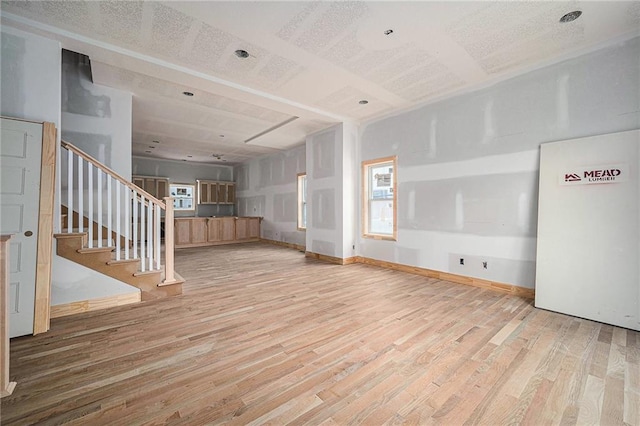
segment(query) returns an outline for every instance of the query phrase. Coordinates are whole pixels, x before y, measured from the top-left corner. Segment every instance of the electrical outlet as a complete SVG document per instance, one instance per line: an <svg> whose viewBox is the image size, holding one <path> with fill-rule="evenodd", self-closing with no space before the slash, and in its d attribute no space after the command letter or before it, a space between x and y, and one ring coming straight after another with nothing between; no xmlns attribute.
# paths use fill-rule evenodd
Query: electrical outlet
<svg viewBox="0 0 640 426"><path fill-rule="evenodd" d="M459 264L462 265L464 265L464 258L460 258L459 260Z"/></svg>
<svg viewBox="0 0 640 426"><path fill-rule="evenodd" d="M484 269L488 269L488 262L484 261L482 263Z"/></svg>
<svg viewBox="0 0 640 426"><path fill-rule="evenodd" d="M355 250L355 245L352 245L352 249Z"/></svg>

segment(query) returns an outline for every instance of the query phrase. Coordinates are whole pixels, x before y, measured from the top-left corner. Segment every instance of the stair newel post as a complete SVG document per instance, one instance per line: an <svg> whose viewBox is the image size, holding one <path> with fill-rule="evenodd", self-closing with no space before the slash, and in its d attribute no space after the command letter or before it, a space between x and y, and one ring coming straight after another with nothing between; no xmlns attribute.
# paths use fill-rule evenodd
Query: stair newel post
<svg viewBox="0 0 640 426"><path fill-rule="evenodd" d="M174 206L172 197L164 197L165 205L166 206L165 213L165 278L164 283L171 283L176 281L174 273Z"/></svg>

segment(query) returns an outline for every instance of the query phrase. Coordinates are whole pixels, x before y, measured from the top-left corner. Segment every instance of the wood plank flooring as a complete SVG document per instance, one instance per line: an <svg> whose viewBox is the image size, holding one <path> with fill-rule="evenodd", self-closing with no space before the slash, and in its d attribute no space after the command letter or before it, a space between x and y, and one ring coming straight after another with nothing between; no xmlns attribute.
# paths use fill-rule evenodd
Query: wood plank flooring
<svg viewBox="0 0 640 426"><path fill-rule="evenodd" d="M527 299L360 264L338 266L306 258L298 251L262 243L235 245L179 250L176 254L176 270L187 279L182 296L54 319L50 333L11 340L11 379L19 382L13 395L2 400L0 420L3 425L46 424L168 424L177 425L232 424L392 425L403 424L486 425L511 424L565 424L640 425L640 333L537 309Z"/></svg>

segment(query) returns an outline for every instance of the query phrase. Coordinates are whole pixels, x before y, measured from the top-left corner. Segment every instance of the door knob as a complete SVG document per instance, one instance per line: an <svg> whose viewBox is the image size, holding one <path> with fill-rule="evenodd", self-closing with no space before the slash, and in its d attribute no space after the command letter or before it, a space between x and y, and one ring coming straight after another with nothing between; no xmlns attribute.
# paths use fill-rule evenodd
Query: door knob
<svg viewBox="0 0 640 426"><path fill-rule="evenodd" d="M29 230L27 231L23 234L27 237L29 237L33 235L33 232Z"/></svg>

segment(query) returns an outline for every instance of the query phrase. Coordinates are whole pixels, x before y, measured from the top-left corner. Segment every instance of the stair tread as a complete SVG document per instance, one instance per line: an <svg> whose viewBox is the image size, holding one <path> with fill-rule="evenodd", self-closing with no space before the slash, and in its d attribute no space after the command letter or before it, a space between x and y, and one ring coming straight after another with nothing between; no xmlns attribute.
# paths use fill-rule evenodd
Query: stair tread
<svg viewBox="0 0 640 426"><path fill-rule="evenodd" d="M133 274L135 276L141 276L155 274L160 274L164 271L161 269L157 269L159 270L151 270L143 271L139 271Z"/></svg>
<svg viewBox="0 0 640 426"><path fill-rule="evenodd" d="M130 263L139 262L140 259L136 258L132 258L128 259L120 259L118 260L114 259L110 261L107 262L108 265L113 265Z"/></svg>
<svg viewBox="0 0 640 426"><path fill-rule="evenodd" d="M90 248L86 247L77 250L78 253L92 253L107 252L111 252L116 249L114 248L116 247L92 247Z"/></svg>
<svg viewBox="0 0 640 426"><path fill-rule="evenodd" d="M55 232L54 237L59 238L69 238L82 236L86 235L86 232L78 232L70 233L64 232L62 233L56 233Z"/></svg>

